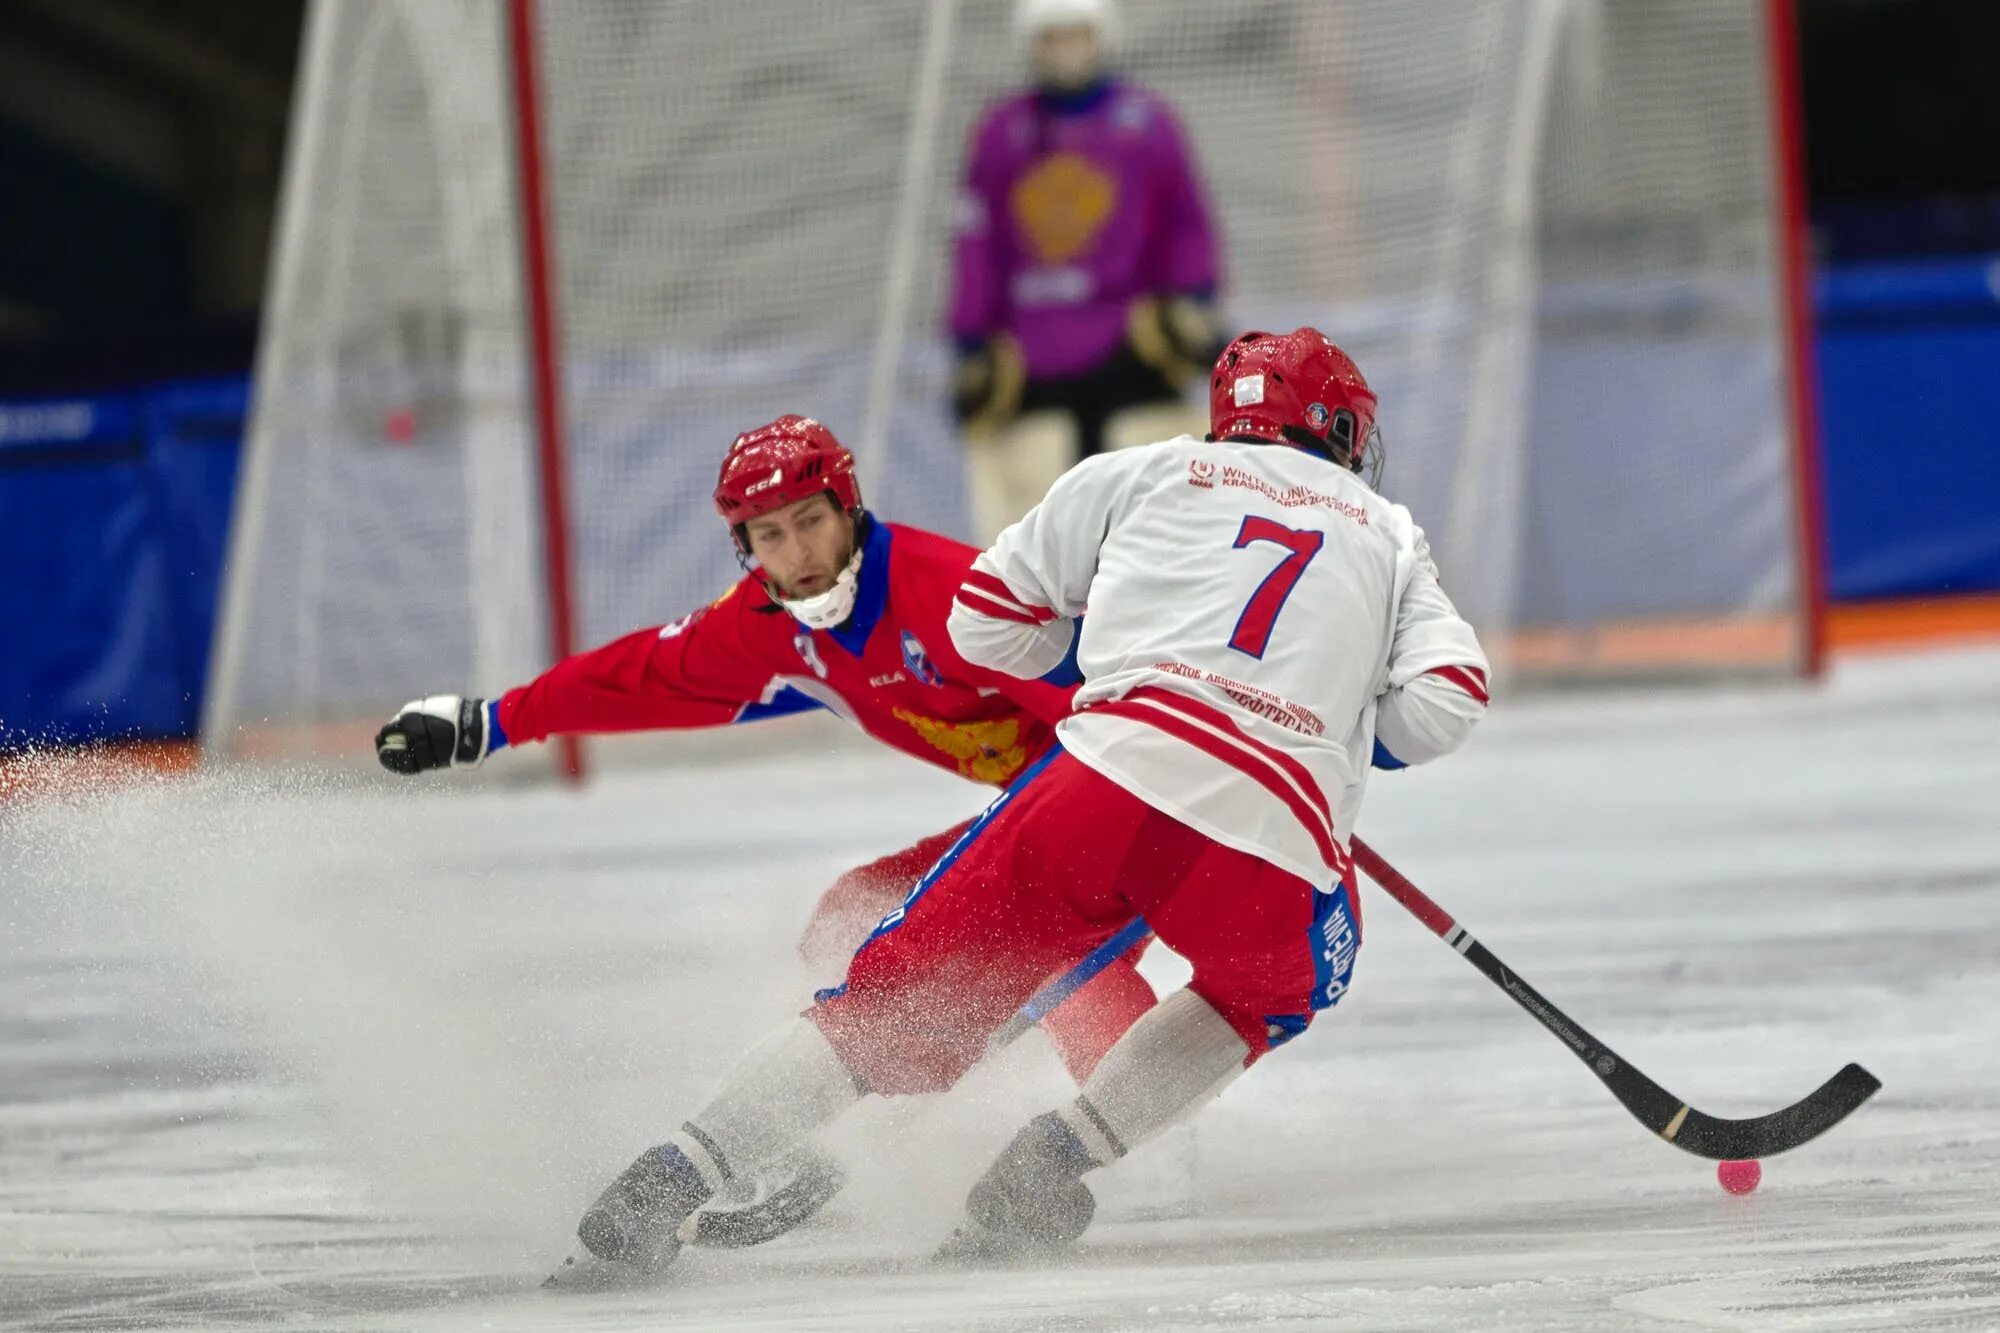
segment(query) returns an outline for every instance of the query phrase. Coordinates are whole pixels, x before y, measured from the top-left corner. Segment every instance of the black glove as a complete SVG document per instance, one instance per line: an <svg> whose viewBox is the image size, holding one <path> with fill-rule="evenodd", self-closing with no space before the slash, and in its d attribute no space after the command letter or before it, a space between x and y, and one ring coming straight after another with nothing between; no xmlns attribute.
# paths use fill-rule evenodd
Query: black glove
<svg viewBox="0 0 2000 1333"><path fill-rule="evenodd" d="M409 702L377 734L374 742L381 765L393 772L409 774L456 765L476 765L488 754L488 741L484 700L443 694Z"/></svg>
<svg viewBox="0 0 2000 1333"><path fill-rule="evenodd" d="M988 436L1008 426L1018 409L1025 384L1025 367L1017 341L1004 333L959 354L954 370L953 417L968 436Z"/></svg>
<svg viewBox="0 0 2000 1333"><path fill-rule="evenodd" d="M1167 385L1178 392L1194 379L1205 376L1223 348L1213 312L1207 303L1188 296L1145 297L1134 303L1128 316L1127 335L1132 352L1140 361L1158 372Z"/></svg>

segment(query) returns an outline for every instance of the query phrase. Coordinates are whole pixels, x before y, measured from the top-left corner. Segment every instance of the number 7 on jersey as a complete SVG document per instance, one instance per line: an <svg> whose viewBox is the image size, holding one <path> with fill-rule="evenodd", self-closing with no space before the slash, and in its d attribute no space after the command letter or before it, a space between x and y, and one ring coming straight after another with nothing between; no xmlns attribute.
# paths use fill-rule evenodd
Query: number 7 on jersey
<svg viewBox="0 0 2000 1333"><path fill-rule="evenodd" d="M1318 531L1290 529L1259 515L1246 515L1232 547L1241 550L1256 542L1270 542L1286 548L1287 554L1259 585L1242 611L1227 646L1261 661L1277 618L1302 574L1323 546L1324 534Z"/></svg>

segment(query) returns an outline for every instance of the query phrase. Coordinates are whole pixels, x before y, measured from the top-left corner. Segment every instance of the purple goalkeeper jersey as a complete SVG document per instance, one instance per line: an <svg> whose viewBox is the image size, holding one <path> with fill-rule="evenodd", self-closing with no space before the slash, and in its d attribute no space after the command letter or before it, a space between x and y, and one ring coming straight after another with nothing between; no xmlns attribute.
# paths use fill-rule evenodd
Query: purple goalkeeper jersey
<svg viewBox="0 0 2000 1333"><path fill-rule="evenodd" d="M961 343L1008 331L1020 341L1031 379L1079 375L1102 364L1123 342L1129 309L1134 299L1151 294L1211 294L1218 280L1215 236L1182 128L1165 100L1136 86L1112 81L1078 97L1058 100L1030 91L991 108L974 130L957 224L955 284L949 330Z"/></svg>

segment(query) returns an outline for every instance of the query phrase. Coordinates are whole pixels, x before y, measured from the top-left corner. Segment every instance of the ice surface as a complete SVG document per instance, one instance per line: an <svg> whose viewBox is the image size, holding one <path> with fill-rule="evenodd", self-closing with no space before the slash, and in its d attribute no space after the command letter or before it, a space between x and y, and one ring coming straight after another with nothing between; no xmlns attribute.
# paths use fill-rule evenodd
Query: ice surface
<svg viewBox="0 0 2000 1333"><path fill-rule="evenodd" d="M755 1252L694 1254L663 1287L568 1299L535 1290L590 1195L703 1097L719 1067L821 983L792 962L790 943L819 889L845 867L976 809L980 790L815 729L807 754L607 776L587 792L240 772L0 810L0 1328L625 1329L1907 1329L2000 1327L2000 654L1973 652L1846 663L1828 686L1511 701L1458 760L1377 781L1364 821L1369 838L1518 970L1652 1076L1713 1114L1754 1115L1792 1101L1851 1058L1883 1077L1886 1091L1824 1139L1770 1163L1756 1195L1727 1197L1709 1165L1650 1139L1562 1047L1375 891L1353 996L1207 1110L1195 1131L1190 1217L1142 1221L1138 1195L1189 1170L1184 1147L1132 1158L1074 1264L1013 1272L943 1273L922 1264L990 1151L1064 1085L1034 1038L940 1101L863 1105L836 1139L861 1176L819 1225Z"/></svg>

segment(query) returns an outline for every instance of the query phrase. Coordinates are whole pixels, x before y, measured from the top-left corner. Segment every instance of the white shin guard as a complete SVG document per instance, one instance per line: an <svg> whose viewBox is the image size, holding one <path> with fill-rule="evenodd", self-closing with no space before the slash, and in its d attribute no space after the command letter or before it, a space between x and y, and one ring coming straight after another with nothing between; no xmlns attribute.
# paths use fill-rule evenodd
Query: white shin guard
<svg viewBox="0 0 2000 1333"><path fill-rule="evenodd" d="M747 1175L795 1147L838 1116L865 1092L810 1018L800 1017L770 1034L750 1050L727 1075L721 1089L674 1140L691 1140L701 1151L688 1153L713 1187L731 1175Z"/></svg>
<svg viewBox="0 0 2000 1333"><path fill-rule="evenodd" d="M1223 1017L1200 996L1185 988L1170 995L1136 1023L1104 1056L1084 1085L1080 1097L1059 1113L1098 1163L1106 1165L1186 1119L1243 1072L1250 1048Z"/></svg>

